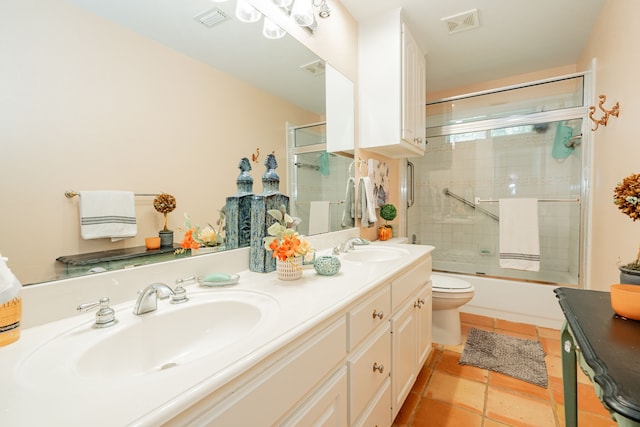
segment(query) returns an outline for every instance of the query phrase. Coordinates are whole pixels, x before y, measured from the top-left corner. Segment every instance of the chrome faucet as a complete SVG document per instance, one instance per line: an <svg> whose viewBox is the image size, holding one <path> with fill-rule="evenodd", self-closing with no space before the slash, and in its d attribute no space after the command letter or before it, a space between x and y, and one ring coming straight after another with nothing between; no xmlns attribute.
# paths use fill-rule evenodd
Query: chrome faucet
<svg viewBox="0 0 640 427"><path fill-rule="evenodd" d="M337 253L345 253L355 248L353 247L357 245L358 246L369 245L370 241L361 237L353 237L348 239L340 245L339 250L338 247L334 248L334 254L337 248Z"/></svg>
<svg viewBox="0 0 640 427"><path fill-rule="evenodd" d="M171 303L176 304L183 303L187 301L186 291L181 285L172 290L168 285L161 283L155 283L138 292L138 297L133 309L133 314L140 315L157 310L157 299L165 299L171 296Z"/></svg>

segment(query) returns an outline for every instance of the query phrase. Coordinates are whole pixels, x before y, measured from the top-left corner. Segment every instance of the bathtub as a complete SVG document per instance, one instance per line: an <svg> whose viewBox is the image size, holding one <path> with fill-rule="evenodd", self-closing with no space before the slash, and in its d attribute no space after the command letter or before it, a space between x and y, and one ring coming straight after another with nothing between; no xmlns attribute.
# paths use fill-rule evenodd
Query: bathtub
<svg viewBox="0 0 640 427"><path fill-rule="evenodd" d="M475 287L475 294L472 300L459 309L463 312L517 322L531 324L556 329L561 329L564 320L564 316L561 310L553 290L560 285L541 284L471 275L456 274L434 271L440 275L454 277L467 281Z"/></svg>

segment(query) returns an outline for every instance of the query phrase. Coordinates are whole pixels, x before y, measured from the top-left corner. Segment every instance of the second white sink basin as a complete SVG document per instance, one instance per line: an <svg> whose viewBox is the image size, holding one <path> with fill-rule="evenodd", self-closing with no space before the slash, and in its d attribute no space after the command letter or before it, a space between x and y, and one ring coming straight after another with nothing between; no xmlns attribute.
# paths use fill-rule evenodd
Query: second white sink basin
<svg viewBox="0 0 640 427"><path fill-rule="evenodd" d="M152 374L179 367L208 356L214 357L226 349L246 344L276 323L279 310L277 301L269 296L254 292L226 290L222 291L203 291L188 295L190 301L175 306L166 301L159 301L157 311L138 316L132 314L130 305L117 311L118 324L104 329L93 329L86 322L51 339L26 357L19 368L18 377L34 385L46 377L51 384L51 375L58 373L66 376L70 373L78 379L115 381Z"/></svg>
<svg viewBox="0 0 640 427"><path fill-rule="evenodd" d="M395 247L377 246L356 246L355 248L346 253L341 256L341 259L354 262L379 262L390 261L398 259L409 254L407 250Z"/></svg>

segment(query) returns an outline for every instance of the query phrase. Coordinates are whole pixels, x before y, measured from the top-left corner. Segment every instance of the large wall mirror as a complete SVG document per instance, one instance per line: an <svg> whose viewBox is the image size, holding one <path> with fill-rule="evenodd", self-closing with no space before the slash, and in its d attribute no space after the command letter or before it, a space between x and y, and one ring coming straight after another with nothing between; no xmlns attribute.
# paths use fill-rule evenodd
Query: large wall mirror
<svg viewBox="0 0 640 427"><path fill-rule="evenodd" d="M159 1L155 0L6 0L0 6L4 42L0 47L0 90L1 138L0 174L4 199L0 224L0 252L9 258L9 265L24 285L60 279L55 260L59 256L144 246L144 237L157 236L164 219L152 206L153 197L136 197L137 237L111 243L108 239L85 240L80 237L78 198L65 198L66 190L124 190L142 194L170 193L176 197L178 207L167 217L179 243L187 214L195 224L215 223L226 197L235 193L240 158L251 158L254 193L260 193L265 155L274 151L278 159L282 192L287 181L287 125L302 126L325 121L325 80L315 64L321 59L288 35L275 41L262 36L262 23L243 23L235 18L235 0L219 3L203 0Z"/></svg>

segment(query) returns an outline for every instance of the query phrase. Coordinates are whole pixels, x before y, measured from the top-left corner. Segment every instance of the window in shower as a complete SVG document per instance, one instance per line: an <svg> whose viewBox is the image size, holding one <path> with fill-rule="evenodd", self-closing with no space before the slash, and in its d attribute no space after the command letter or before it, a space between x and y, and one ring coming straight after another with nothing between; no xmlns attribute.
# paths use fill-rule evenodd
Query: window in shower
<svg viewBox="0 0 640 427"><path fill-rule="evenodd" d="M302 126L289 126L288 138L289 154L289 179L288 183L289 193L292 198L291 202L291 214L303 219L297 228L301 234L310 235L341 230L341 226L346 186L349 176L349 165L354 161L352 157L336 153L327 153L326 148L326 126L324 122Z"/></svg>
<svg viewBox="0 0 640 427"><path fill-rule="evenodd" d="M581 95L570 89L557 93L542 84L524 88L525 93L533 100L529 106L516 94L501 93L472 97L473 111L465 112L460 108L452 106L462 123L451 125L452 116L445 120L441 116L437 125L431 129L424 157L409 159L414 165L414 205L408 211L408 235L417 242L435 246L432 265L435 270L573 285L579 284L581 245L581 222L583 214L579 200L583 197L583 156L582 141L584 109ZM501 198L538 198L541 260L539 273L499 268L499 213L497 200ZM582 88L581 76L580 81L562 80L555 88ZM515 108L510 115L506 104L512 101ZM465 105L465 99L456 100L458 106ZM480 107L484 102L487 108L486 112ZM551 105L558 108L550 113ZM522 116L525 110L533 113ZM536 87L540 93L531 92Z"/></svg>

